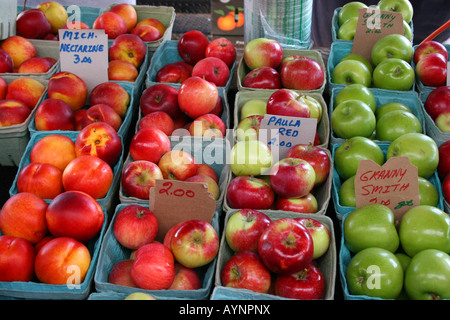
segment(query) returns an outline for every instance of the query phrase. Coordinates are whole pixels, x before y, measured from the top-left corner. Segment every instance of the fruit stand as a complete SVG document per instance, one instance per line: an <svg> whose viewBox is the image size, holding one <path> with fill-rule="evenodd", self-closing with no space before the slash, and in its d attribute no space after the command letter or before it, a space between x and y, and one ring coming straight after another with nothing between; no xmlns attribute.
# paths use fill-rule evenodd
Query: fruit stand
<svg viewBox="0 0 450 320"><path fill-rule="evenodd" d="M232 1L226 6L214 0L206 8L184 7L182 1L155 1L150 4L113 4L100 8L75 6L74 20L69 19L72 8L51 0L36 7L17 6L17 16L10 31L0 41L0 300L157 300L210 302L261 300L276 304L304 300L427 300L450 299L450 185L449 128L448 45L431 40L415 44L411 3L403 0L399 12L389 9L389 0L381 0L376 10L358 1L335 8L329 31L333 40L330 47L315 47L309 36L312 1L288 1L262 6L261 14L254 16L259 1ZM302 25L301 35L277 23L290 5L304 10L288 18ZM422 280L429 275L441 276L442 281ZM368 27L368 18L375 19L375 27ZM247 20L260 19L251 26Z"/></svg>

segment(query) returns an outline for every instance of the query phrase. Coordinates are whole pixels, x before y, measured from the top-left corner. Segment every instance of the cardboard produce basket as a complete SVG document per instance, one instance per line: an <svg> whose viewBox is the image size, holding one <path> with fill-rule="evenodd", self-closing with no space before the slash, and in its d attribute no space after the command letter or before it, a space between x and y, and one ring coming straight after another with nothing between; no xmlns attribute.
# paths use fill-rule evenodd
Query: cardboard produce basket
<svg viewBox="0 0 450 320"><path fill-rule="evenodd" d="M113 228L115 219L120 211L130 204L119 204L107 230L101 247L97 266L94 278L96 292L104 294L123 294L127 295L134 292L145 292L162 299L187 299L204 300L208 298L213 286L215 265L217 261L217 256L213 261L197 270L202 282L202 288L195 290L149 290L118 285L113 284L108 282L109 274L112 268L117 262L128 259L132 251L124 247L118 242L114 235ZM220 237L219 223L218 218L218 213L216 212L211 222L212 225Z"/></svg>
<svg viewBox="0 0 450 320"><path fill-rule="evenodd" d="M16 22L15 24L17 13L18 13L17 8L17 0L6 0L2 2L2 9L0 12L0 40L3 40L15 34L16 30Z"/></svg>
<svg viewBox="0 0 450 320"><path fill-rule="evenodd" d="M284 211L264 210L258 210L269 216L272 221L285 218L311 217L322 223L328 228L330 235L330 244L328 250L323 256L316 259L317 265L325 277L326 283L326 291L323 300L333 300L334 298L337 261L336 252L336 243L333 222L328 216L322 215L295 214L291 212ZM286 299L275 295L269 294L258 293L245 289L237 289L224 287L221 281L221 271L227 261L235 252L228 246L224 232L222 232L221 242L215 275L215 285L211 300L228 300L232 299L247 300L267 300ZM230 210L226 212L224 227L224 231L230 216L238 210Z"/></svg>

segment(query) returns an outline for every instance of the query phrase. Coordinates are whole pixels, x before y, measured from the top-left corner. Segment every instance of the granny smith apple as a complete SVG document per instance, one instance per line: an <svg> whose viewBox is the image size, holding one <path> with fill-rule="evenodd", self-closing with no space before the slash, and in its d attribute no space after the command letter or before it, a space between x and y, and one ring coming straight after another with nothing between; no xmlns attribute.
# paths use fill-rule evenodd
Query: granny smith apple
<svg viewBox="0 0 450 320"><path fill-rule="evenodd" d="M349 41L353 41L356 31L358 21L358 17L352 17L344 22L343 24L339 26L337 34L337 38L343 40Z"/></svg>
<svg viewBox="0 0 450 320"><path fill-rule="evenodd" d="M361 84L355 84L350 84L341 89L335 96L334 101L335 106L339 105L342 102L348 100L359 100L365 102L372 110L374 113L376 110L376 102L375 97L371 90L367 87Z"/></svg>
<svg viewBox="0 0 450 320"><path fill-rule="evenodd" d="M376 118L378 119L386 113L391 111L398 110L402 110L410 112L412 112L410 108L404 104L400 102L388 102L386 103L385 103L376 108L375 113Z"/></svg>
<svg viewBox="0 0 450 320"><path fill-rule="evenodd" d="M371 160L380 165L381 166L385 160L384 154L380 146L372 140L366 137L356 136L348 139L338 146L336 148L334 152L334 166L340 177L345 180L354 175L356 175L357 169L361 160Z"/></svg>
<svg viewBox="0 0 450 320"><path fill-rule="evenodd" d="M352 53L352 52L347 54L343 57L342 57L340 61L347 60L357 60L363 62L367 67L370 71L372 74L373 70L373 67L371 63L368 59L361 55L356 53Z"/></svg>
<svg viewBox="0 0 450 320"><path fill-rule="evenodd" d="M400 263L395 255L391 252L385 249L374 247L370 247L359 252L354 255L347 267L346 274L347 285L350 293L354 295L363 295L385 299L395 299L401 292L403 285L404 272Z"/></svg>
<svg viewBox="0 0 450 320"><path fill-rule="evenodd" d="M410 162L418 168L418 175L425 178L429 178L436 170L439 162L439 151L436 142L429 136L423 133L407 133L392 141L387 150L386 157L387 160L393 157L405 156L409 158Z"/></svg>
<svg viewBox="0 0 450 320"><path fill-rule="evenodd" d="M399 12L402 14L403 20L407 22L408 23L410 23L412 19L414 10L412 4L407 0L380 0L377 5L377 7L381 10L388 11Z"/></svg>
<svg viewBox="0 0 450 320"><path fill-rule="evenodd" d="M247 175L254 176L264 174L270 169L273 161L272 153L267 144L259 140L245 140L243 141L238 141L232 148L230 152L230 166L231 170L236 176Z"/></svg>
<svg viewBox="0 0 450 320"><path fill-rule="evenodd" d="M338 25L342 25L344 22L353 17L358 17L358 9L363 8L367 8L367 5L362 2L356 1L352 1L345 4L339 9L338 14Z"/></svg>
<svg viewBox="0 0 450 320"><path fill-rule="evenodd" d="M415 73L413 67L407 62L401 59L395 58L388 58L383 61L376 66L372 74L373 78L373 86L377 88L392 90L405 91L411 90L413 86L415 79Z"/></svg>
<svg viewBox="0 0 450 320"><path fill-rule="evenodd" d="M265 100L259 99L250 99L243 104L240 111L240 118L241 120L251 115L265 115L266 113L266 106L267 102Z"/></svg>
<svg viewBox="0 0 450 320"><path fill-rule="evenodd" d="M405 272L404 279L404 284L405 290L409 298L413 300L433 300L450 299L450 257L447 253L434 249L426 249L416 254L411 260Z"/></svg>
<svg viewBox="0 0 450 320"><path fill-rule="evenodd" d="M399 34L389 34L377 40L373 46L371 52L371 57L373 65L376 66L380 63L386 59L391 58L396 58L401 59L409 63L411 62L413 55L413 46L410 40L403 35Z"/></svg>
<svg viewBox="0 0 450 320"><path fill-rule="evenodd" d="M381 117L377 119L376 126L376 136L378 140L385 141L393 141L402 135L413 132L418 133L422 133L422 125L419 119L412 113L407 111L399 110L395 110L385 114Z"/></svg>
<svg viewBox="0 0 450 320"><path fill-rule="evenodd" d="M430 181L429 180L422 177L418 177L419 189L419 196L420 204L423 205L437 206L439 202L439 193L434 184Z"/></svg>
<svg viewBox="0 0 450 320"><path fill-rule="evenodd" d="M419 252L425 249L435 249L450 253L450 218L447 213L436 207L425 205L419 205L408 210L403 216L400 221L399 230L400 243L405 253L412 257Z"/></svg>
<svg viewBox="0 0 450 320"><path fill-rule="evenodd" d="M395 255L399 261L404 271L406 271L406 270L410 263L411 259L411 257L406 254L402 252L394 252Z"/></svg>
<svg viewBox="0 0 450 320"><path fill-rule="evenodd" d="M333 131L337 137L347 139L356 136L360 136L367 137L371 136L376 126L376 119L373 111L364 101L352 99L354 100L347 100L342 102L336 106L331 115L331 123Z"/></svg>
<svg viewBox="0 0 450 320"><path fill-rule="evenodd" d="M399 246L399 238L395 224L394 212L387 206L380 204L367 204L356 208L352 211L344 218L343 227L343 232L345 244L349 250L355 253L370 247L379 247L395 253Z"/></svg>
<svg viewBox="0 0 450 320"><path fill-rule="evenodd" d="M358 83L363 85L367 87L370 87L372 83L372 74L363 62L356 60L344 60L337 63L332 72L331 78L331 82L338 84L348 85L354 83Z"/></svg>
<svg viewBox="0 0 450 320"><path fill-rule="evenodd" d="M403 21L404 31L403 35L410 41L412 41L413 37L413 34L412 29L409 23L407 23L404 19Z"/></svg>
<svg viewBox="0 0 450 320"><path fill-rule="evenodd" d="M342 206L352 207L356 207L355 185L355 176L352 176L347 179L343 182L342 183L338 191L338 195L339 203Z"/></svg>

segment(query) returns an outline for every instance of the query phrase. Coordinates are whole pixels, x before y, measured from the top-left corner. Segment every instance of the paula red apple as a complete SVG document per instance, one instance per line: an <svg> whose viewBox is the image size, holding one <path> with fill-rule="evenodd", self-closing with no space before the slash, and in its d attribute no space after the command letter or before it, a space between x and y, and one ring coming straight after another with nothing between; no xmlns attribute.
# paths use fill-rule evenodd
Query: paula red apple
<svg viewBox="0 0 450 320"><path fill-rule="evenodd" d="M114 264L108 276L108 282L117 285L136 288L138 287L134 282L130 275L130 271L134 262L134 259L125 259L127 260L122 260Z"/></svg>
<svg viewBox="0 0 450 320"><path fill-rule="evenodd" d="M197 170L196 174L202 174L206 175L210 177L217 183L219 183L219 179L218 175L214 169L209 165L204 163L199 163L197 167Z"/></svg>
<svg viewBox="0 0 450 320"><path fill-rule="evenodd" d="M220 195L220 190L219 186L214 180L214 179L207 175L198 174L194 174L196 175L190 177L185 180L187 182L194 182L199 183L206 184L208 190L216 201L219 199Z"/></svg>
<svg viewBox="0 0 450 320"><path fill-rule="evenodd" d="M75 114L73 110L68 103L62 100L53 98L49 98L42 101L38 106L35 113L34 118L35 122L36 130L42 131L65 130L75 130Z"/></svg>
<svg viewBox="0 0 450 320"><path fill-rule="evenodd" d="M169 151L171 147L169 138L162 130L155 128L149 127L151 128L144 128L136 132L131 140L129 150L130 150L130 154L133 160L146 160L154 163L158 163L163 155Z"/></svg>
<svg viewBox="0 0 450 320"><path fill-rule="evenodd" d="M289 89L279 89L271 94L267 102L266 109L268 114L297 117L310 118L310 110L308 106L305 102L298 100L299 94Z"/></svg>
<svg viewBox="0 0 450 320"><path fill-rule="evenodd" d="M45 218L48 205L42 198L32 193L22 192L14 195L7 199L0 211L0 230L3 235L8 235L23 238L33 244L37 243L40 240L47 234L47 227Z"/></svg>
<svg viewBox="0 0 450 320"><path fill-rule="evenodd" d="M325 77L324 71L321 65L316 61L305 56L291 55L292 56L285 57L280 67L280 75L283 88L298 90L315 90L322 87Z"/></svg>
<svg viewBox="0 0 450 320"><path fill-rule="evenodd" d="M131 98L129 94L124 87L119 84L115 82L108 81L99 84L93 88L90 94L89 99L89 103L92 107L97 104L105 104L109 106L118 113L120 117L124 118L128 109L130 102Z"/></svg>
<svg viewBox="0 0 450 320"><path fill-rule="evenodd" d="M141 66L144 60L147 53L147 47L144 41L138 36L134 34L126 33L128 34L122 34L116 37L112 42L108 50L109 60L119 60L126 61L132 63L137 69Z"/></svg>
<svg viewBox="0 0 450 320"><path fill-rule="evenodd" d="M154 213L150 209L140 205L128 205L118 212L115 218L114 223L113 232L115 237L120 244L128 249L135 250L146 244L153 242L158 232L158 221Z"/></svg>
<svg viewBox="0 0 450 320"><path fill-rule="evenodd" d="M224 61L219 58L215 57L205 57L196 63L192 71L192 76L197 76L213 83L219 87L224 87L227 83L230 77L230 69Z"/></svg>
<svg viewBox="0 0 450 320"><path fill-rule="evenodd" d="M14 35L9 37L1 42L0 47L4 51L9 54L13 61L14 69L17 69L21 63L29 59L37 56L37 51L33 43L24 37L18 35Z"/></svg>
<svg viewBox="0 0 450 320"><path fill-rule="evenodd" d="M314 168L305 160L297 158L286 158L282 159L272 166L270 173L270 183L275 193L282 197L286 198L301 197L310 193L315 184L315 175Z"/></svg>
<svg viewBox="0 0 450 320"><path fill-rule="evenodd" d="M314 249L313 258L314 260L319 258L327 252L330 245L330 232L325 224L311 217L299 217L295 219L302 223L308 230L312 236Z"/></svg>
<svg viewBox="0 0 450 320"><path fill-rule="evenodd" d="M99 203L91 196L81 191L65 191L53 199L49 204L46 211L45 217L48 229L51 234L57 237L70 237L78 241L85 243L92 239L99 234L105 218L103 210Z"/></svg>
<svg viewBox="0 0 450 320"><path fill-rule="evenodd" d="M75 150L75 145L73 140L67 136L60 134L52 134L44 136L40 139L31 147L30 156L30 162L45 163L49 163L54 165L62 171L64 170L68 163L74 159L77 156Z"/></svg>
<svg viewBox="0 0 450 320"><path fill-rule="evenodd" d="M12 73L14 70L14 63L11 56L5 50L1 49L0 50L0 73ZM1 48L1 44L0 46Z"/></svg>
<svg viewBox="0 0 450 320"><path fill-rule="evenodd" d="M189 127L189 131L192 136L199 136L220 138L224 138L226 134L226 126L222 119L218 116L212 113L208 113L198 117L193 121L191 123Z"/></svg>
<svg viewBox="0 0 450 320"><path fill-rule="evenodd" d="M214 39L210 41L205 50L205 57L215 57L219 58L224 61L231 70L232 67L236 60L236 49L231 41L224 37L220 37Z"/></svg>
<svg viewBox="0 0 450 320"><path fill-rule="evenodd" d="M281 78L279 72L275 69L271 67L267 66L262 66L252 70L244 76L242 82L242 86L247 88L260 89L278 89L282 88Z"/></svg>
<svg viewBox="0 0 450 320"><path fill-rule="evenodd" d="M448 57L448 53L446 47L441 43L437 41L433 40L429 40L421 43L416 47L414 51L413 60L416 65L421 58L430 53L434 53L435 52L443 54L446 61L447 61Z"/></svg>
<svg viewBox="0 0 450 320"><path fill-rule="evenodd" d="M43 199L52 199L64 191L64 187L62 181L62 171L52 164L46 163L31 162L22 168L17 175L17 189L19 193L26 192L32 193Z"/></svg>
<svg viewBox="0 0 450 320"><path fill-rule="evenodd" d="M301 197L286 198L280 197L276 199L274 204L275 210L279 210L296 212L301 213L315 213L319 210L319 206L316 198L311 192Z"/></svg>
<svg viewBox="0 0 450 320"><path fill-rule="evenodd" d="M198 166L193 156L185 151L181 150L171 150L162 155L159 161L158 165L160 168L163 175L164 179L179 180L183 181L195 175L196 175Z"/></svg>
<svg viewBox="0 0 450 320"><path fill-rule="evenodd" d="M230 182L227 188L226 195L227 202L231 208L249 208L258 210L261 209L270 209L274 203L275 197L273 190L268 182L262 179L251 176L235 176Z"/></svg>
<svg viewBox="0 0 450 320"><path fill-rule="evenodd" d="M0 281L5 282L21 281L25 282L32 281L34 274L34 270L35 250L32 244L24 238L7 235L0 235Z"/></svg>
<svg viewBox="0 0 450 320"><path fill-rule="evenodd" d="M69 104L74 111L78 110L84 107L87 100L88 94L87 87L83 79L71 72L62 71L55 74L49 79L47 91L48 97L62 100Z"/></svg>
<svg viewBox="0 0 450 320"><path fill-rule="evenodd" d="M416 65L416 71L417 75L422 83L426 86L435 87L444 86L446 82L447 76L447 60L442 53L433 52L425 55L420 59Z"/></svg>
<svg viewBox="0 0 450 320"><path fill-rule="evenodd" d="M205 57L205 52L208 45L209 41L205 34L198 30L191 30L184 33L180 38L177 43L177 49L180 57L187 63L194 65L199 61Z"/></svg>
<svg viewBox="0 0 450 320"><path fill-rule="evenodd" d="M7 127L24 123L27 119L31 113L31 109L23 102L13 99L5 99L0 101L0 127Z"/></svg>
<svg viewBox="0 0 450 320"><path fill-rule="evenodd" d="M263 38L255 38L250 41L245 45L243 58L246 64L251 70L256 69L262 66L268 66L276 69L280 66L283 56L283 50L279 42L273 39Z"/></svg>
<svg viewBox="0 0 450 320"><path fill-rule="evenodd" d="M175 277L169 289L170 290L199 290L202 286L201 280L196 270L192 268L188 268L178 263L175 263Z"/></svg>
<svg viewBox="0 0 450 320"><path fill-rule="evenodd" d="M108 11L103 13L94 20L92 28L95 29L103 29L107 35L109 39L116 39L120 35L127 33L127 26L123 18L119 15L113 12Z"/></svg>
<svg viewBox="0 0 450 320"><path fill-rule="evenodd" d="M174 129L174 122L171 116L167 113L163 111L156 111L148 114L141 118L139 122L138 129L146 128L151 127L157 128L161 130L168 136L170 136Z"/></svg>
<svg viewBox="0 0 450 320"><path fill-rule="evenodd" d="M218 90L216 85L206 80L196 76L191 76L182 83L178 91L178 104L180 109L190 117L194 119L204 114L210 113L216 105L219 95Z"/></svg>
<svg viewBox="0 0 450 320"><path fill-rule="evenodd" d="M178 90L170 85L163 83L159 84L155 84L145 89L142 93L139 103L140 110L144 116L150 113L157 111L162 111L167 113L174 119L182 115L181 111L178 104Z"/></svg>
<svg viewBox="0 0 450 320"><path fill-rule="evenodd" d="M163 179L162 173L159 167L154 163L150 161L144 160L136 160L127 164L122 171L121 180L122 191L124 192L126 196L133 197L140 199L147 200L149 199L150 189L155 186L155 181L158 179Z"/></svg>
<svg viewBox="0 0 450 320"><path fill-rule="evenodd" d="M181 83L192 75L193 66L189 65L183 61L175 61L177 62L172 62L165 65L160 68L157 72L155 76L155 81L161 83Z"/></svg>
<svg viewBox="0 0 450 320"><path fill-rule="evenodd" d="M117 132L118 132L122 124L122 119L120 115L112 108L108 105L104 104L96 104L88 108L84 114L81 120L80 119L81 128L85 127L92 123L99 122L104 122L108 124Z"/></svg>
<svg viewBox="0 0 450 320"><path fill-rule="evenodd" d="M35 108L45 91L45 85L37 80L33 78L29 77L21 77L15 79L10 82L8 86L6 95L5 99L13 99L21 101L25 103L31 110Z"/></svg>

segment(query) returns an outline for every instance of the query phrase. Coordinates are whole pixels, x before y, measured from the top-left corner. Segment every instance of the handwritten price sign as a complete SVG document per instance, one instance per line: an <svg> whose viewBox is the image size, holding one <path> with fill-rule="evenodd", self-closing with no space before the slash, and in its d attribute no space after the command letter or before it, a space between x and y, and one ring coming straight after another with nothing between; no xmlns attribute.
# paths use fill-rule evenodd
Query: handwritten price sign
<svg viewBox="0 0 450 320"><path fill-rule="evenodd" d="M418 178L418 168L411 164L408 157L395 157L389 159L382 167L371 160L361 160L355 178L355 194L357 207L372 203L378 203L388 206L394 213L396 220L400 220L403 214L412 207L420 204Z"/></svg>

